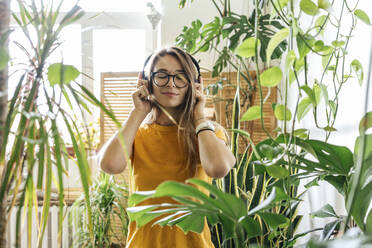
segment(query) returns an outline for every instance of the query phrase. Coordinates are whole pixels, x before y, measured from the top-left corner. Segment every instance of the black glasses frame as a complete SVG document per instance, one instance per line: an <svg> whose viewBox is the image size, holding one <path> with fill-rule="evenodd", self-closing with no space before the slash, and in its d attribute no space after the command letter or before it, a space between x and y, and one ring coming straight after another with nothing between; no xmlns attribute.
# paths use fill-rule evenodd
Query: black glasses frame
<svg viewBox="0 0 372 248"><path fill-rule="evenodd" d="M151 81L152 81L159 87L165 87L169 82L171 76L173 81L173 82L176 87L179 88L183 88L187 87L190 82L190 81L185 73L171 74L169 74L163 71L158 71L154 72L151 72ZM188 83L184 85L186 86L180 87L178 86L175 81L175 76L179 75L180 74L185 74L186 78L188 82ZM156 80L154 80L154 76L159 73L163 73L167 75L167 81L164 85L160 85L156 83Z"/></svg>

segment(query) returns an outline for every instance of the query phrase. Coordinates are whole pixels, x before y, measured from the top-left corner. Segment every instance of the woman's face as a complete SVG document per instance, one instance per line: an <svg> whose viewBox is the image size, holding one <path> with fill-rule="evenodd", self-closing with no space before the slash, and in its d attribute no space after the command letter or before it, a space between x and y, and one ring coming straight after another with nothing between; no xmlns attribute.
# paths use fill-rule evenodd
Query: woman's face
<svg viewBox="0 0 372 248"><path fill-rule="evenodd" d="M190 87L190 83L188 82L185 84L186 86L182 88L176 87L174 80L178 81L178 86L183 79L187 81L185 77L185 73L181 64L176 57L170 55L166 55L159 58L156 63L153 70L155 74L153 78L153 92L156 100L165 108L175 108L182 104L183 102L189 87ZM158 82L167 82L161 80L166 80L166 74L171 75L178 75L175 77L169 75L169 81L163 87L159 87L154 81L158 79ZM157 72L164 72L162 73L155 73Z"/></svg>

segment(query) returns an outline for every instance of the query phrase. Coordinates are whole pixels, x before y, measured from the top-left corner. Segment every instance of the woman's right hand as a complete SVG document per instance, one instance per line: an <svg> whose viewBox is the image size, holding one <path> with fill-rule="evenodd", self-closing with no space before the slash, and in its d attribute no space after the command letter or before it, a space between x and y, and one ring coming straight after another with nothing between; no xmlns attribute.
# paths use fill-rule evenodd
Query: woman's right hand
<svg viewBox="0 0 372 248"><path fill-rule="evenodd" d="M144 114L146 116L151 110L151 103L148 97L150 94L148 90L148 81L142 79L142 74L140 73L138 78L137 89L133 94L132 92L132 97L134 105L134 109L139 112Z"/></svg>

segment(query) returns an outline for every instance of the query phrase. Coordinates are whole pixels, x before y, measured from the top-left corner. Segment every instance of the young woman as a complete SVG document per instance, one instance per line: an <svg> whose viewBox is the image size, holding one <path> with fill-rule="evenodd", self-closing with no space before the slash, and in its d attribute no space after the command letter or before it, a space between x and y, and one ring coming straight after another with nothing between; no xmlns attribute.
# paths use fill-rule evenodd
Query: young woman
<svg viewBox="0 0 372 248"><path fill-rule="evenodd" d="M144 72L139 75L137 89L132 95L134 107L127 120L117 134L108 141L100 152L100 167L107 173L114 174L122 172L128 165L118 135L121 131L127 153L131 160L132 169L131 182L131 187L133 191L153 190L161 183L167 180L174 180L182 182L189 178L195 177L211 183L212 179L224 177L235 164L235 158L227 146L223 128L215 123L211 123L206 120L204 113L205 98L203 94L202 80L197 63L189 54L176 47L170 47L153 54L146 62ZM206 223L202 234L190 232L186 235L177 227L153 225L153 221L138 229L135 222L130 223L127 241L127 247L134 248L178 248L182 247L203 248L214 247L211 241L210 231ZM172 199L164 197L144 201L138 205L156 204L165 202L176 203Z"/></svg>

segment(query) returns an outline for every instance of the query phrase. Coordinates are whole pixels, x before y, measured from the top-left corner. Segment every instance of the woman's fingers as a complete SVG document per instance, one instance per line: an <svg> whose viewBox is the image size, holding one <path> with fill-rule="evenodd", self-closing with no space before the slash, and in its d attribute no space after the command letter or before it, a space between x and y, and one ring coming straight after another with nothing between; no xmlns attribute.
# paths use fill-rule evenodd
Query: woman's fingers
<svg viewBox="0 0 372 248"><path fill-rule="evenodd" d="M146 86L144 85L142 85L139 89L142 96L146 97L150 95L148 90Z"/></svg>

